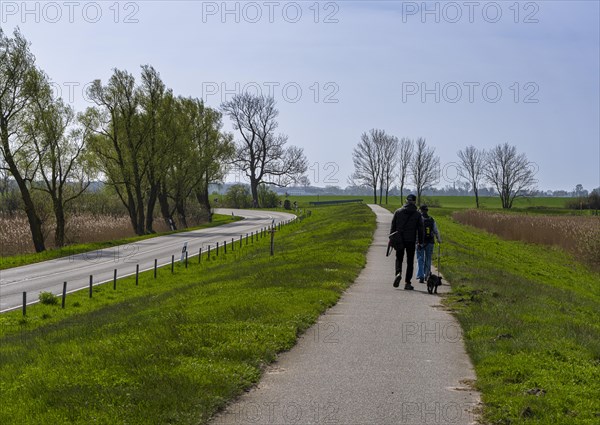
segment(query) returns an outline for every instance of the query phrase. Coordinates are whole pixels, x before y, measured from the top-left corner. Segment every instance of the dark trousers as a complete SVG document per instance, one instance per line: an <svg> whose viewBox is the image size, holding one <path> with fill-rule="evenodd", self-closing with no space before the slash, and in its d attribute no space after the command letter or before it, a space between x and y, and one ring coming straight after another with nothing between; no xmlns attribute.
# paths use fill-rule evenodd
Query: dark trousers
<svg viewBox="0 0 600 425"><path fill-rule="evenodd" d="M396 265L395 263L396 275L403 273L402 272L402 266L404 255L405 250L406 252L407 268L405 278L405 283L409 283L413 277L414 267L414 260L416 245L416 241L414 242L406 242L397 247L396 252Z"/></svg>

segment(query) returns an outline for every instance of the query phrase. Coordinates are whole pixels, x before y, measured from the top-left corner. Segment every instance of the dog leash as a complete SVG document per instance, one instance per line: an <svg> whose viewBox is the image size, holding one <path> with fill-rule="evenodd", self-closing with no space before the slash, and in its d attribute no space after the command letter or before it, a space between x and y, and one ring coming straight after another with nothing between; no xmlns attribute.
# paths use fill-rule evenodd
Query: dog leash
<svg viewBox="0 0 600 425"><path fill-rule="evenodd" d="M438 268L437 266L438 278L440 274L440 264L441 250L441 246L438 242Z"/></svg>

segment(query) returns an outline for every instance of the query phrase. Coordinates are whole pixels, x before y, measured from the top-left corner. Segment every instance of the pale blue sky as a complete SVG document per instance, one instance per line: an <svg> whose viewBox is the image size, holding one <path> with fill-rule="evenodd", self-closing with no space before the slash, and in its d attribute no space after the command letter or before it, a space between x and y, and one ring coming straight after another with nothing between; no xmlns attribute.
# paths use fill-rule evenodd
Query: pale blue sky
<svg viewBox="0 0 600 425"><path fill-rule="evenodd" d="M61 2L28 2L25 15L21 1L1 1L0 24L5 32L12 32L17 24L28 39L39 64L62 89L63 97L68 98L70 82L80 84L74 91L73 104L79 111L89 105L82 96L82 86L96 77L106 81L115 67L128 70L138 76L140 64L152 64L177 95L202 97L215 108L238 87L259 85L265 94L272 88L280 110L280 131L289 135L290 143L303 147L310 163L309 177L315 185L337 184L344 187L352 168L351 152L363 132L375 127L400 137L425 137L436 150L449 176L440 180L439 187L450 183L457 150L471 144L485 149L504 141L514 145L538 166L539 189L571 189L580 182L587 189L600 186L600 42L598 1L555 1L519 2L475 2L472 17L465 2L427 2L429 11L439 10L439 23L433 13L421 15L420 2L226 2L227 8L235 12L223 15L223 2L166 1L104 2L75 1L73 7ZM422 98L422 87L430 91Z"/></svg>

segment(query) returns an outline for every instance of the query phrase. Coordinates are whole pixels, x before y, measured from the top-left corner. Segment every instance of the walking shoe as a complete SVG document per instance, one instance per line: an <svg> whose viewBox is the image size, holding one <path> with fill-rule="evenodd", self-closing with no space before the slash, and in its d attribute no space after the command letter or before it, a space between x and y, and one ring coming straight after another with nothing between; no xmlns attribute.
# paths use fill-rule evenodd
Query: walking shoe
<svg viewBox="0 0 600 425"><path fill-rule="evenodd" d="M410 281L408 284L407 282L404 288L406 290L414 290L414 288L411 284Z"/></svg>
<svg viewBox="0 0 600 425"><path fill-rule="evenodd" d="M398 288L401 280L401 273L398 273L395 278L393 283L393 287Z"/></svg>
<svg viewBox="0 0 600 425"><path fill-rule="evenodd" d="M419 281L419 283L425 283L424 278L420 278Z"/></svg>

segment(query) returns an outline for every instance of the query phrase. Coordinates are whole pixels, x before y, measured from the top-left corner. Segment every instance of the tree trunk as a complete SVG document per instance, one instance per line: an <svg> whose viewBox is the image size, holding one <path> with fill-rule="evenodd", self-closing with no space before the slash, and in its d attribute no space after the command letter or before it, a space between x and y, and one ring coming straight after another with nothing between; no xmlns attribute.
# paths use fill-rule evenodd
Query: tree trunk
<svg viewBox="0 0 600 425"><path fill-rule="evenodd" d="M251 177L251 192L253 200L253 207L259 208L260 206L258 202L258 186L259 182L255 179Z"/></svg>
<svg viewBox="0 0 600 425"><path fill-rule="evenodd" d="M199 204L203 206L207 211L209 216L209 222L213 221L212 220L210 199L208 192L208 187L206 186L201 188L196 191L196 198Z"/></svg>
<svg viewBox="0 0 600 425"><path fill-rule="evenodd" d="M503 194L501 197L502 205L503 209L507 209L509 208L508 204L508 200L506 196Z"/></svg>
<svg viewBox="0 0 600 425"><path fill-rule="evenodd" d="M135 230L136 234L141 236L145 234L145 221L144 204L142 192L140 187L136 187L136 205L137 215L136 219L137 221Z"/></svg>
<svg viewBox="0 0 600 425"><path fill-rule="evenodd" d="M474 190L476 201L476 208L479 208L479 204L478 191L479 190L475 189Z"/></svg>
<svg viewBox="0 0 600 425"><path fill-rule="evenodd" d="M182 200L180 200L176 203L176 207L178 214L182 227L183 228L187 228L188 226L186 217L185 208Z"/></svg>
<svg viewBox="0 0 600 425"><path fill-rule="evenodd" d="M133 196L130 191L128 187L127 190L127 209L134 232L137 234L138 225L137 224L137 216L138 218L135 202Z"/></svg>
<svg viewBox="0 0 600 425"><path fill-rule="evenodd" d="M58 248L65 246L65 231L66 223L63 204L61 199L54 199L53 204L56 223L55 232L55 246Z"/></svg>
<svg viewBox="0 0 600 425"><path fill-rule="evenodd" d="M377 204L377 189L376 184L373 188L374 204Z"/></svg>
<svg viewBox="0 0 600 425"><path fill-rule="evenodd" d="M28 188L26 182L21 175L15 163L9 148L8 135L8 129L4 127L2 129L2 142L5 160L10 172L13 176L19 188L25 207L25 211L27 215L33 242L36 252L40 252L45 251L45 243L42 228L42 223L40 218L36 211L35 206Z"/></svg>
<svg viewBox="0 0 600 425"><path fill-rule="evenodd" d="M147 233L156 233L153 229L153 219L154 211L158 195L159 188L159 184L153 184L149 192L146 216L146 225L145 225Z"/></svg>
<svg viewBox="0 0 600 425"><path fill-rule="evenodd" d="M167 194L165 190L159 190L157 194L160 207L162 217L167 225L172 230L176 230L175 222L172 218L170 211Z"/></svg>
<svg viewBox="0 0 600 425"><path fill-rule="evenodd" d="M42 222L37 213L29 191L26 186L24 181L19 177L18 181L15 177L20 188L23 201L25 205L25 209L28 219L33 242L36 252L40 252L45 251L45 243L42 228Z"/></svg>

